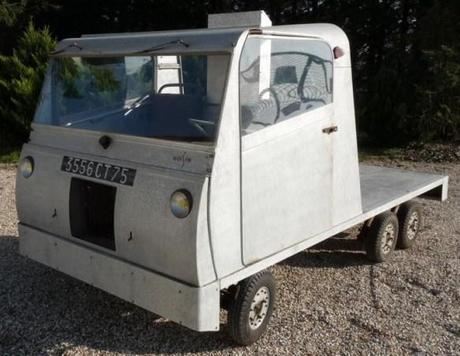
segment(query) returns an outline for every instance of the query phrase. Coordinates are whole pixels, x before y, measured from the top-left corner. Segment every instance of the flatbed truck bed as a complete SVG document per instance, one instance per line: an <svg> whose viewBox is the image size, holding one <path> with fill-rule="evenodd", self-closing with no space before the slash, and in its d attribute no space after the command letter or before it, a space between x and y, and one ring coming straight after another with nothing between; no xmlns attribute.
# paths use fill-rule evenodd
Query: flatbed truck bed
<svg viewBox="0 0 460 356"><path fill-rule="evenodd" d="M404 170L375 166L366 165L360 164L360 177L363 215L371 214L375 215L381 212L392 208L404 202L419 196L434 198L444 201L447 197L448 183L448 177L439 175L415 172Z"/></svg>
<svg viewBox="0 0 460 356"><path fill-rule="evenodd" d="M447 199L448 189L448 177L444 176L370 165L360 164L360 181L363 213L332 228L253 264L221 280L221 288L226 288L240 280L281 261L299 252L315 245L331 237L355 226L366 222L384 212L393 209L406 202L417 197L421 197L443 201Z"/></svg>

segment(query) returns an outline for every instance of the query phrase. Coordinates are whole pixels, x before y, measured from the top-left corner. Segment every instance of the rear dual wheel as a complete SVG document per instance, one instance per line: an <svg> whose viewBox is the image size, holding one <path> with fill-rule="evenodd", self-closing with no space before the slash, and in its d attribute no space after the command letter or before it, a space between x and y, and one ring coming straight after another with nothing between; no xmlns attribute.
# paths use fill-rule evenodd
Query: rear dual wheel
<svg viewBox="0 0 460 356"><path fill-rule="evenodd" d="M397 247L401 249L407 249L411 247L415 242L422 225L422 209L421 205L415 202L409 201L409 202L402 204L398 210L397 214L399 222L399 239L398 237Z"/></svg>
<svg viewBox="0 0 460 356"><path fill-rule="evenodd" d="M390 257L395 248L397 242L399 231L399 224L397 216L392 212L385 212L375 217L370 226L365 241L365 246L367 255L369 259L375 262L384 262Z"/></svg>
<svg viewBox="0 0 460 356"><path fill-rule="evenodd" d="M390 257L395 248L406 249L411 247L415 242L422 223L422 211L421 206L417 203L410 201L401 205L396 214L390 211L381 214L375 217L370 226L366 227L365 245L368 258L375 262L384 262Z"/></svg>

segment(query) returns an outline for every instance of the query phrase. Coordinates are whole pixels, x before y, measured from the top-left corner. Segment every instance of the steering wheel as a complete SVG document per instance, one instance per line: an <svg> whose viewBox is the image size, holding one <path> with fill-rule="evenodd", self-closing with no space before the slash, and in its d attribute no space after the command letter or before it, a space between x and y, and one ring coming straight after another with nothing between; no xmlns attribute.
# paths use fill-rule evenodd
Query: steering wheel
<svg viewBox="0 0 460 356"><path fill-rule="evenodd" d="M188 118L189 122L203 134L205 135L209 135L209 133L203 128L203 124L205 126L207 126L215 127L215 122L203 120L194 119L192 118Z"/></svg>
<svg viewBox="0 0 460 356"><path fill-rule="evenodd" d="M264 89L259 95L258 101L260 102L267 99L263 99L263 95L267 93L270 93L273 97L274 101L276 105L276 114L274 119L274 123L276 123L278 120L280 116L281 108L280 102L277 93L271 87L267 87L269 88ZM258 122L257 122L255 123L260 123Z"/></svg>

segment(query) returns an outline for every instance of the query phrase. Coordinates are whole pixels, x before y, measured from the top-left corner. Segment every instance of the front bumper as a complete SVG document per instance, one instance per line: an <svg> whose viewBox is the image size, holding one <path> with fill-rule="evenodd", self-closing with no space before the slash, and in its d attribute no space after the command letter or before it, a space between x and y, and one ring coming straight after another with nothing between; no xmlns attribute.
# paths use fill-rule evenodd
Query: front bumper
<svg viewBox="0 0 460 356"><path fill-rule="evenodd" d="M217 281L202 287L194 287L171 279L143 268L86 247L19 223L20 247L20 253L25 256L94 286L143 308L194 330L201 331L219 331L220 292Z"/></svg>

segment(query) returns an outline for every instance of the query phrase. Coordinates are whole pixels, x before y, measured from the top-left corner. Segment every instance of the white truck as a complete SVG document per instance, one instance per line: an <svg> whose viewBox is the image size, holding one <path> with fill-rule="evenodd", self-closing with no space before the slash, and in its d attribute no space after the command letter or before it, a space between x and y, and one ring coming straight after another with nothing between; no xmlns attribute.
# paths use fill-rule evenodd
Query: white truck
<svg viewBox="0 0 460 356"><path fill-rule="evenodd" d="M358 224L363 224L364 246L371 261L386 261L396 247L407 248L414 244L422 219L420 206L410 200L418 196L446 200L448 177L361 165L358 161L349 42L343 30L331 24L273 26L263 12L211 15L208 29L85 36L60 41L51 58L29 141L23 148L17 176L17 202L21 254L196 331L219 331L221 307L228 310L229 333L238 344L253 344L265 331L275 303L275 281L267 268L305 249Z"/></svg>

